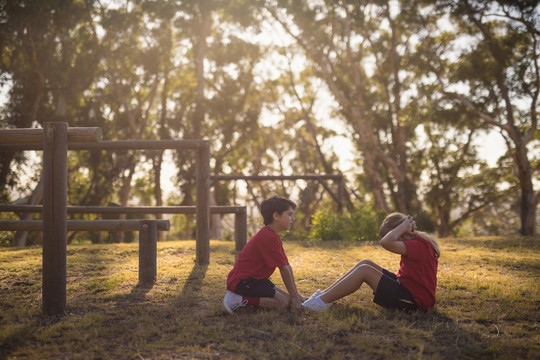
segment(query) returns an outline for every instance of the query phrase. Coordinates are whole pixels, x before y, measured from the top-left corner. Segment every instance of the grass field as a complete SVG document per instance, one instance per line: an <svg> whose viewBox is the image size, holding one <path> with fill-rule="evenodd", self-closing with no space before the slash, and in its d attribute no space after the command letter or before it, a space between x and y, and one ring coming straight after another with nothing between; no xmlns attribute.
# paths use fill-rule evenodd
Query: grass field
<svg viewBox="0 0 540 360"><path fill-rule="evenodd" d="M68 246L67 281L67 315L57 318L44 316L41 312L41 248L0 249L0 359L352 359L540 359L540 292L539 288L540 260L540 238L505 238L442 239L436 309L427 313L406 314L383 309L372 303L372 294L367 287L337 303L326 313L267 311L255 308L241 308L232 316L220 312L226 277L235 259L234 242L212 241L210 266L195 266L195 243L191 240L158 243L158 279L152 287L138 286L138 244ZM299 289L305 296L325 287L360 259L368 258L393 271L397 270L399 257L386 252L377 244L332 242L286 242L284 246L294 271ZM271 278L280 287L282 282L277 271Z"/></svg>

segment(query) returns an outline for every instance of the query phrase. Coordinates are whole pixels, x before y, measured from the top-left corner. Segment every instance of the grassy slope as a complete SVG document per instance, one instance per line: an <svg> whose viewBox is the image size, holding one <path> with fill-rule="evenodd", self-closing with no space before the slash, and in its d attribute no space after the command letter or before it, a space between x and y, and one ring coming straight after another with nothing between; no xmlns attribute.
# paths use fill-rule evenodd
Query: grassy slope
<svg viewBox="0 0 540 360"><path fill-rule="evenodd" d="M220 313L226 275L233 264L235 255L233 242L211 241L211 263L208 267L194 266L194 241L158 243L158 281L151 287L138 286L138 244L68 246L67 315L58 319L41 315L41 250L37 248L18 250L0 249L0 359L176 359L197 358L220 359L349 359L422 358L427 359L540 358L540 293L538 284L540 269L540 239L488 238L482 239L443 239L439 271L438 304L435 311L410 315L385 310L372 303L372 294L367 287L340 301L327 313L281 313L252 308L242 308L232 317ZM326 242L322 243L286 242L285 249L291 262L300 291L306 295L326 286L360 259L369 258L393 271L397 270L399 258L371 244ZM281 287L281 280L277 271L271 279Z"/></svg>

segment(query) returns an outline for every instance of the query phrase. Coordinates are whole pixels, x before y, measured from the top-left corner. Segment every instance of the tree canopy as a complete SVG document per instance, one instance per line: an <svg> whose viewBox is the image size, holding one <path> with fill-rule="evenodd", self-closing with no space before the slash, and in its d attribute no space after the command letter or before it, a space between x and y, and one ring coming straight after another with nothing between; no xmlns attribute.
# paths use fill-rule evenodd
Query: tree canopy
<svg viewBox="0 0 540 360"><path fill-rule="evenodd" d="M533 236L538 228L536 210L540 201L538 107L540 80L539 46L540 28L539 6L534 1L416 0L369 1L217 0L191 1L137 0L102 2L90 0L20 0L0 3L0 79L5 97L0 115L0 128L41 127L45 121L66 121L71 126L99 126L105 139L209 139L211 144L211 173L216 174L274 175L344 173L348 212L367 202L376 210L405 212L416 216L420 225L437 231L439 235L520 233ZM195 194L193 153L167 155L162 152L90 152L70 152L70 203L83 205L130 204L193 204ZM215 182L211 184L212 202L219 205L242 204L255 205L274 192L290 197L299 204L297 221L307 230L317 208L334 206L327 184L315 182ZM1 150L0 155L0 197L2 202L39 201L37 188L26 188L17 175L29 160L25 153ZM488 163L478 149L486 135L495 133L504 145L498 163ZM177 174L169 186L163 183L162 173L172 173ZM499 221L502 209L511 221ZM353 164L345 164L343 158L355 159ZM186 237L194 229L186 224Z"/></svg>

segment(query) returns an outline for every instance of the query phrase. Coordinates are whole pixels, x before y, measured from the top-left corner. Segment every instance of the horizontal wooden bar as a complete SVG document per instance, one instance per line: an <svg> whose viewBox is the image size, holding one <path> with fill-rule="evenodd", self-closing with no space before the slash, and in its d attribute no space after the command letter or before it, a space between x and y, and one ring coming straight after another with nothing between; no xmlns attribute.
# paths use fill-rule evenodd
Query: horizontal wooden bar
<svg viewBox="0 0 540 360"><path fill-rule="evenodd" d="M42 147L44 139L44 129L34 128L15 128L11 129L0 129L0 142L3 145L18 144L38 144ZM98 127L70 127L67 129L68 135L68 142L99 142L102 138L102 130Z"/></svg>
<svg viewBox="0 0 540 360"><path fill-rule="evenodd" d="M134 219L130 220L67 220L67 231L138 231L140 227L141 221L149 221L147 220L139 220ZM42 231L43 227L43 222L40 220L4 220L0 222L0 231ZM156 222L157 228L158 230L167 231L170 229L170 222L167 220L151 220Z"/></svg>
<svg viewBox="0 0 540 360"><path fill-rule="evenodd" d="M251 180L255 181L278 180L339 180L344 177L341 175L210 175L211 180Z"/></svg>
<svg viewBox="0 0 540 360"><path fill-rule="evenodd" d="M101 150L154 150L177 149L191 149L196 150L209 141L207 140L191 140L127 140L107 141L103 141L94 144L90 143L79 143L81 144L74 143L68 144L68 149L73 150L90 150L94 149Z"/></svg>
<svg viewBox="0 0 540 360"><path fill-rule="evenodd" d="M118 140L116 141L101 141L96 143L86 142L68 142L68 150L164 150L168 149L185 150L197 150L202 147L207 140L123 140ZM43 144L37 143L3 144L5 143L0 142L0 150L10 150L12 151L17 150L21 151L26 150L34 150L38 151L43 149Z"/></svg>
<svg viewBox="0 0 540 360"><path fill-rule="evenodd" d="M110 206L67 206L67 212L71 214L77 213L98 214L196 214L196 206L146 206L132 207ZM0 205L0 212L17 212L38 213L42 212L42 205ZM210 206L210 213L219 214L241 213L246 211L246 206Z"/></svg>
<svg viewBox="0 0 540 360"><path fill-rule="evenodd" d="M42 151L43 149L43 144L41 143L24 143L8 144L0 143L0 151Z"/></svg>

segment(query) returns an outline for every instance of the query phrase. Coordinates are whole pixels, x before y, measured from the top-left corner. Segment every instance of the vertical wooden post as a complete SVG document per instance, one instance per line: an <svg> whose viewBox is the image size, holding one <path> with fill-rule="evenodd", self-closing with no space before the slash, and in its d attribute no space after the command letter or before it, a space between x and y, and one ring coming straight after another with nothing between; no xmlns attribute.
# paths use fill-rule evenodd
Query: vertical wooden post
<svg viewBox="0 0 540 360"><path fill-rule="evenodd" d="M44 128L43 161L43 183L44 187L43 204L43 264L42 287L43 311L50 315L58 315L64 313L66 305L66 259L67 213L67 123L46 123Z"/></svg>
<svg viewBox="0 0 540 360"><path fill-rule="evenodd" d="M343 213L343 199L345 192L345 186L344 179L343 175L341 175L338 181L338 211L340 214Z"/></svg>
<svg viewBox="0 0 540 360"><path fill-rule="evenodd" d="M199 146L197 153L196 199L196 262L201 265L209 264L210 252L210 246L209 242L210 238L210 208L209 204L210 172L210 159L209 142L206 141Z"/></svg>
<svg viewBox="0 0 540 360"><path fill-rule="evenodd" d="M243 209L236 212L235 215L235 237L236 251L241 251L247 242L247 214L245 206Z"/></svg>
<svg viewBox="0 0 540 360"><path fill-rule="evenodd" d="M141 221L139 229L139 283L154 283L156 279L157 275L157 221L148 220L146 221Z"/></svg>

